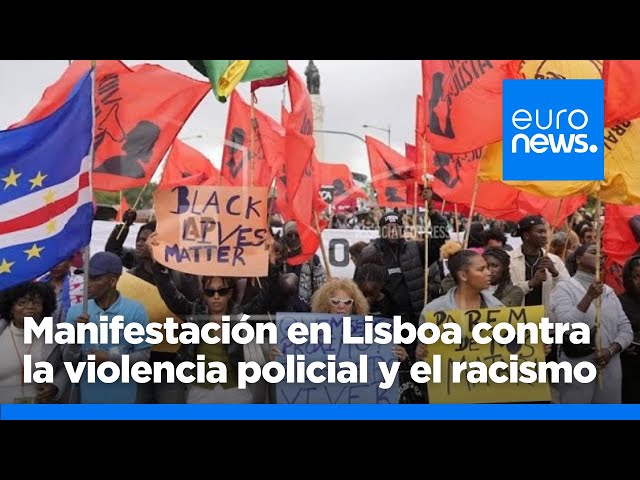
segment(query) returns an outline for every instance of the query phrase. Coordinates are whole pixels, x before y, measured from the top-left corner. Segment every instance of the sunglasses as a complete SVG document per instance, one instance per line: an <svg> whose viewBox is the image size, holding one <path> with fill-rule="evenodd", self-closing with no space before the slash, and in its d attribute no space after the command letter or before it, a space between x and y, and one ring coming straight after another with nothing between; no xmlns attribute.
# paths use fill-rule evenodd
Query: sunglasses
<svg viewBox="0 0 640 480"><path fill-rule="evenodd" d="M203 290L204 295L208 296L209 297L213 297L216 293L220 296L223 297L229 294L232 289L231 287L221 287L223 288L216 289L212 289L208 288Z"/></svg>
<svg viewBox="0 0 640 480"><path fill-rule="evenodd" d="M353 299L347 299L331 298L330 301L333 306L337 306L341 304L345 305L346 306L351 306L353 303Z"/></svg>

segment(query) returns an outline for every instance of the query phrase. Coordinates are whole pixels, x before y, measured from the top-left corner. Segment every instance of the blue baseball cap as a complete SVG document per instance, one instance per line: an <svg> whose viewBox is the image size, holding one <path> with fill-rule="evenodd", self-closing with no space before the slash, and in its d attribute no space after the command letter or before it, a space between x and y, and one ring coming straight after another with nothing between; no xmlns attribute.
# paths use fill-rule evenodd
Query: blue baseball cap
<svg viewBox="0 0 640 480"><path fill-rule="evenodd" d="M97 276L109 273L117 275L121 275L123 270L123 266L121 258L116 254L109 252L98 252L92 256L89 262L89 276Z"/></svg>

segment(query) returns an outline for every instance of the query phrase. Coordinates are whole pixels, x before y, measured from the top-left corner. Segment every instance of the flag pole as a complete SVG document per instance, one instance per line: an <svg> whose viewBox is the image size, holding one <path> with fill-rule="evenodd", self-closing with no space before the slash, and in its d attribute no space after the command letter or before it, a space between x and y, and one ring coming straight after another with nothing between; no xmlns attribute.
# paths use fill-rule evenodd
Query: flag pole
<svg viewBox="0 0 640 480"><path fill-rule="evenodd" d="M253 186L254 164L254 152L255 132L256 128L255 107L255 96L254 92L251 92L250 113L250 151L248 156L249 158L249 186Z"/></svg>
<svg viewBox="0 0 640 480"><path fill-rule="evenodd" d="M572 230L574 225L575 219L575 211L571 216L570 220L566 220L568 229L567 232L567 237L565 240L565 242L562 254L562 260L565 261L566 259L566 255L570 238L570 233Z"/></svg>
<svg viewBox="0 0 640 480"><path fill-rule="evenodd" d="M602 230L601 213L602 205L600 188L597 192L596 213L596 269L595 273L596 281L601 281L601 248ZM596 350L599 351L602 347L601 322L601 309L602 295L599 295L596 299L596 304L595 333L596 337L595 340ZM601 369L598 369L598 383L601 390L603 387L603 373Z"/></svg>
<svg viewBox="0 0 640 480"><path fill-rule="evenodd" d="M140 192L137 197L132 207L131 208L132 211L135 211L139 203L144 192L149 184L148 182L147 184L145 184ZM124 223L123 223L120 229L116 238L116 240L120 238L122 233L124 230Z"/></svg>
<svg viewBox="0 0 640 480"><path fill-rule="evenodd" d="M549 231L547 237L546 251L548 252L550 248L553 234L557 231L556 226L558 222L560 214L561 209L565 198L561 198L558 203L553 221L553 225L550 225Z"/></svg>
<svg viewBox="0 0 640 480"><path fill-rule="evenodd" d="M474 187L470 209L469 217L465 231L464 238L463 249L467 250L470 234L470 229L475 209L476 200L479 186L479 179L478 175L476 175Z"/></svg>
<svg viewBox="0 0 640 480"><path fill-rule="evenodd" d="M97 64L96 60L91 60L91 95L92 117L92 131L90 155L89 183L91 192L93 192L92 176L95 154L95 83ZM89 275L90 247L90 242L83 248L83 298L82 309L83 315L88 315L88 297ZM71 59L68 63L71 64Z"/></svg>
<svg viewBox="0 0 640 480"><path fill-rule="evenodd" d="M317 212L314 209L314 218L316 230L320 240L320 246L327 278L330 279L332 278L330 271L330 268L326 251L322 238L321 233L318 216Z"/></svg>
<svg viewBox="0 0 640 480"><path fill-rule="evenodd" d="M425 241L424 252L425 257L424 274L424 304L428 304L428 284L429 262L428 254L429 244L429 228L430 224L429 207L429 200L424 200L425 215L424 220L424 237ZM427 171L426 140L426 134L423 134L421 139L422 141L422 160L424 184L424 189L431 188L430 182L428 178Z"/></svg>
<svg viewBox="0 0 640 480"><path fill-rule="evenodd" d="M413 225L414 231L417 235L417 223L418 205L417 201L418 197L418 184L417 180L414 180L414 204L413 221Z"/></svg>

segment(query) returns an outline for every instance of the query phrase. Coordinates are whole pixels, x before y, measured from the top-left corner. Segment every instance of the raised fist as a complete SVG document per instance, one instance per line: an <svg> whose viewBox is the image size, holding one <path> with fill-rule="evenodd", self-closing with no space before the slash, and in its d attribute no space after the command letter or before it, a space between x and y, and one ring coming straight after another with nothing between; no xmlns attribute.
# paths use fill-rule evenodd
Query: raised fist
<svg viewBox="0 0 640 480"><path fill-rule="evenodd" d="M124 222L127 226L131 226L135 221L137 217L137 214L135 210L130 209L125 212L123 216L123 220Z"/></svg>

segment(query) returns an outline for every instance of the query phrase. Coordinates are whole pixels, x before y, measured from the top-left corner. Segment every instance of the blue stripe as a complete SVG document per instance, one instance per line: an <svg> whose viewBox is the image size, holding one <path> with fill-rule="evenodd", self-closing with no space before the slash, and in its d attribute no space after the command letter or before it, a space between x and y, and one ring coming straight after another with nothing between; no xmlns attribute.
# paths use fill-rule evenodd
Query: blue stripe
<svg viewBox="0 0 640 480"><path fill-rule="evenodd" d="M559 405L555 404L469 405L278 405L266 404L218 405L164 405L160 404L146 405L28 405L1 405L0 420L566 420L640 420L640 405Z"/></svg>
<svg viewBox="0 0 640 480"><path fill-rule="evenodd" d="M44 274L60 262L70 257L90 243L93 215L93 203L86 203L78 208L77 212L72 216L64 229L57 234L45 240L34 239L25 244L15 245L0 249L0 265L5 259L8 263L15 262L11 267L11 273L0 273L0 291L22 282L34 279ZM36 257L27 260L28 256L24 251L30 249L35 243L38 248L45 247L40 252L40 258Z"/></svg>
<svg viewBox="0 0 640 480"><path fill-rule="evenodd" d="M39 171L47 176L43 183L43 189L62 183L78 174L82 159L88 155L92 140L93 111L91 101L92 76L88 74L76 85L68 101L52 114L36 122L10 130L0 131L0 205L41 189L40 187L30 188L34 185L28 181L35 178ZM10 174L12 168L15 174L22 174L17 180L17 186L9 186L5 189L6 184L2 179Z"/></svg>

